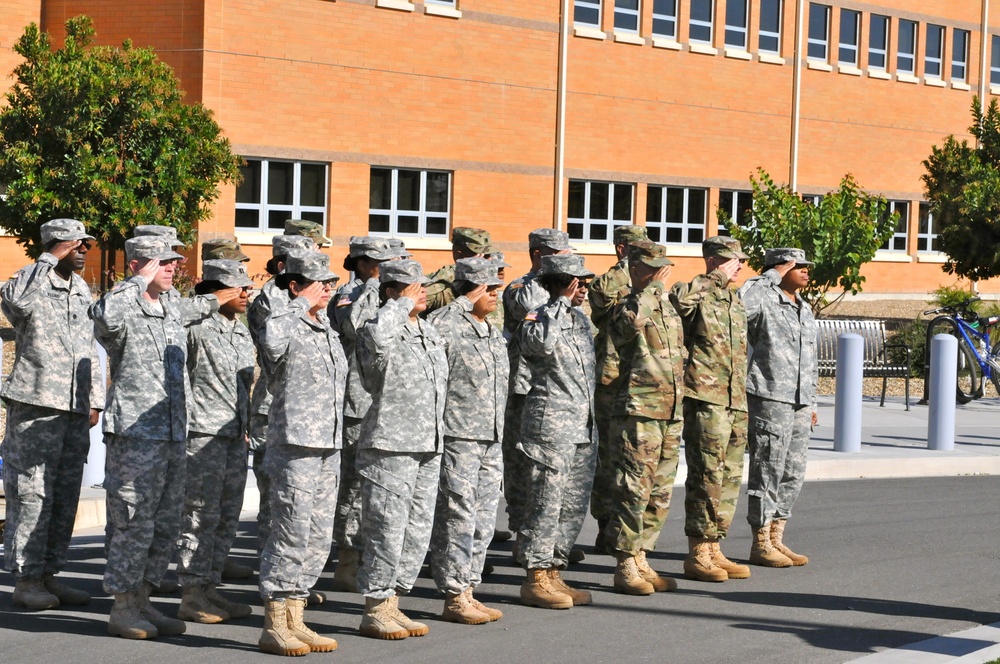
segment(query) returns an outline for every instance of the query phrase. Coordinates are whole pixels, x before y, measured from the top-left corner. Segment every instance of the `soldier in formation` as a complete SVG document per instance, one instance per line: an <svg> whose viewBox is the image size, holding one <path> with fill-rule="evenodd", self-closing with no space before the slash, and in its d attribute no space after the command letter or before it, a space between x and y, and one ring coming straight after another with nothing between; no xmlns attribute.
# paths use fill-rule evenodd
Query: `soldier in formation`
<svg viewBox="0 0 1000 664"><path fill-rule="evenodd" d="M455 261L466 258L489 256L493 251L489 232L481 229L465 227L455 227L452 232L452 256ZM450 264L442 267L428 276L429 281L426 287L427 293L427 307L423 314L425 317L434 311L450 304L457 296L452 287L456 277L456 264Z"/></svg>

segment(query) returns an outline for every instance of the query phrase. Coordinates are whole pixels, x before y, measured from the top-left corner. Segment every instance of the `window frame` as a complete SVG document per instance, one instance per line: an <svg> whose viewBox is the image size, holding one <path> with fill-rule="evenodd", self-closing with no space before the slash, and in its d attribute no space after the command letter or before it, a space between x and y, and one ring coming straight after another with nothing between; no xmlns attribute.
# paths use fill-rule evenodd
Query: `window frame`
<svg viewBox="0 0 1000 664"><path fill-rule="evenodd" d="M749 48L750 0L726 0L726 8L724 28L724 46L745 51ZM743 6L742 17L743 25L741 26L730 24L730 7L734 7L736 2L742 2ZM742 39L741 43L730 43L730 37L731 32L735 36L741 35Z"/></svg>
<svg viewBox="0 0 1000 664"><path fill-rule="evenodd" d="M782 44L783 10L783 0L772 0L776 5L777 32L768 31L763 28L764 22L764 2L768 0L762 0L760 3L760 27L758 31L758 51L763 53L780 54ZM773 50L764 46L763 39L774 39L776 44Z"/></svg>
<svg viewBox="0 0 1000 664"><path fill-rule="evenodd" d="M752 215L753 205L753 190L720 189L718 208L724 210L731 219L735 220L738 225L743 228L750 228L755 224L752 220L750 225L745 225L743 217L739 213L741 209L745 210L749 209ZM721 222L718 227L718 234L724 236L729 236L728 229ZM724 205L724 197L731 197L728 205ZM741 199L744 199L744 203L749 203L749 206L741 206Z"/></svg>
<svg viewBox="0 0 1000 664"><path fill-rule="evenodd" d="M655 236L654 231L658 231L660 236L657 242L666 246L700 246L707 236L707 223L709 192L708 187L696 187L662 184L649 184L647 190L646 228L652 240ZM668 196L671 190L683 191L682 216L682 222L668 222L666 218L667 210ZM690 202L690 193L695 190L701 192L703 197L702 218L700 225L691 223L690 218L691 209ZM656 189L660 190L660 219L650 219L649 203ZM679 242L667 240L669 229L679 229L683 240ZM701 239L691 241L690 236L692 229L698 229L701 233Z"/></svg>
<svg viewBox="0 0 1000 664"><path fill-rule="evenodd" d="M716 16L716 11L715 0L691 0L688 26L689 28L689 42L697 44L704 44L713 45L715 35L714 28L714 23ZM694 14L694 6L696 2L706 4L710 11L710 17L708 21L693 18ZM707 39L696 38L693 34L693 29L696 28L702 29L707 27L709 33Z"/></svg>
<svg viewBox="0 0 1000 664"><path fill-rule="evenodd" d="M678 0L653 0L653 8L651 34L655 37L660 37L673 40L677 40L678 34L677 15L678 13L677 8ZM658 22L669 22L673 25L672 33L665 33L657 31ZM666 14L657 11L658 6L661 8L669 2L672 6L672 14Z"/></svg>
<svg viewBox="0 0 1000 664"><path fill-rule="evenodd" d="M425 3L433 4L437 5L441 5L457 9L457 0L424 0Z"/></svg>
<svg viewBox="0 0 1000 664"><path fill-rule="evenodd" d="M380 165L372 164L369 170L369 211L368 233L373 236L445 239L449 236L451 228L454 180L454 171ZM400 171L416 172L420 173L418 210L399 210L399 175ZM427 176L431 173L447 175L447 210L443 212L427 210L427 195L428 191ZM390 190L390 208L386 209L371 207L371 196L372 172L377 169L391 171ZM409 217L416 216L419 230L415 233L399 231L399 216ZM372 215L389 215L389 231L372 230ZM443 233L432 233L427 231L427 218L444 219L445 228Z"/></svg>
<svg viewBox="0 0 1000 664"><path fill-rule="evenodd" d="M856 10L841 8L840 13L839 39L838 42L838 64L854 67L858 67L859 63L861 28L861 12ZM845 26L853 24L853 43L845 42ZM853 51L853 59L849 60L844 59L845 50L849 52ZM849 18L853 15L853 21L846 21L845 19Z"/></svg>
<svg viewBox="0 0 1000 664"><path fill-rule="evenodd" d="M893 235L885 243L878 251L907 254L908 230L910 207L911 202L904 200L888 200L889 205L887 209L887 215L891 216L895 212L901 212L899 220ZM902 241L902 248L896 248L895 245L900 238ZM905 206L905 214L898 209ZM903 229L902 233L899 230L901 225Z"/></svg>
<svg viewBox="0 0 1000 664"><path fill-rule="evenodd" d="M574 0L574 11L573 20L574 26L586 27L600 29L603 17L602 0ZM582 21L577 19L577 10L581 8L593 10L596 9L597 13L597 17L596 22L592 23Z"/></svg>
<svg viewBox="0 0 1000 664"><path fill-rule="evenodd" d="M869 25L868 66L869 70L887 71L888 65L888 51L891 38L891 19L888 15L874 14L870 14ZM882 22L882 39L880 48L876 48L873 41L876 33L874 26L877 20ZM879 56L882 61L881 65L873 65L873 54Z"/></svg>
<svg viewBox="0 0 1000 664"><path fill-rule="evenodd" d="M234 231L239 232L252 232L279 234L284 233L284 226L272 229L269 225L270 212L288 212L288 219L308 219L316 221L315 214L321 215L321 223L325 230L329 217L330 175L330 162L309 161L251 156L240 156L244 162L260 162L260 184L257 203L239 202L239 185L237 189L234 211ZM268 203L270 166L272 163L293 164L292 189L292 204ZM322 199L325 203L321 206L302 205L301 201L302 189L302 165L320 166L324 168L323 183L324 189ZM238 224L236 218L238 210L253 210L258 212L258 225L253 227Z"/></svg>
<svg viewBox="0 0 1000 664"><path fill-rule="evenodd" d="M584 183L584 217L572 217L568 214L573 205L567 205L567 231L571 242L591 244L612 244L615 227L633 224L635 217L636 183L604 180L586 180L573 178L569 183ZM593 184L608 185L607 210L607 218L595 218L591 216L592 188ZM621 219L615 219L615 190L619 187L626 187L630 189L629 200L630 216L629 220ZM592 239L590 229L595 226L604 226L606 233L604 238ZM570 231L570 226L578 224L582 227L582 237L574 237ZM568 195L572 196L572 187L567 187Z"/></svg>
<svg viewBox="0 0 1000 664"><path fill-rule="evenodd" d="M990 73L990 85L1000 85L1000 34L991 34Z"/></svg>
<svg viewBox="0 0 1000 664"><path fill-rule="evenodd" d="M626 0L614 0L613 10L614 26L614 32L633 34L638 34L640 29L642 8L642 0L636 0L636 9L620 8L618 3ZM635 28L620 28L618 25L618 19L620 15L624 17L634 18Z"/></svg>
<svg viewBox="0 0 1000 664"><path fill-rule="evenodd" d="M807 60L817 62L829 63L829 45L830 41L831 15L832 10L831 6L813 2L809 2L809 18L807 30ZM812 19L814 9L822 10L824 18L824 36L822 40L812 36L812 29L813 23ZM822 47L823 51L822 57L813 54L813 46Z"/></svg>
<svg viewBox="0 0 1000 664"><path fill-rule="evenodd" d="M940 234L934 232L934 217L931 211L929 202L925 201L919 201L918 208L917 253L924 254L942 254L940 248L935 248L935 244L939 241ZM921 243L925 243L925 248L921 250Z"/></svg>
<svg viewBox="0 0 1000 664"><path fill-rule="evenodd" d="M951 75L951 81L967 82L968 72L969 45L971 35L969 30L953 28L952 42ZM956 49L961 43L961 58L958 57ZM961 74L956 74L956 68L960 68Z"/></svg>
<svg viewBox="0 0 1000 664"><path fill-rule="evenodd" d="M919 25L916 21L912 21L907 19L900 19L897 37L897 55L896 70L897 74L915 75L916 70L917 54L919 50ZM902 51L902 40L905 34L904 25L908 28L912 27L912 51ZM903 67L902 62L905 58L910 60L909 70Z"/></svg>
<svg viewBox="0 0 1000 664"><path fill-rule="evenodd" d="M944 75L944 55L946 46L945 37L946 30L945 26L927 23L926 30L924 65L924 76L929 78L942 79ZM939 36L937 56L932 56L930 50L932 42L931 37L932 28ZM930 73L931 66L936 66L937 74Z"/></svg>

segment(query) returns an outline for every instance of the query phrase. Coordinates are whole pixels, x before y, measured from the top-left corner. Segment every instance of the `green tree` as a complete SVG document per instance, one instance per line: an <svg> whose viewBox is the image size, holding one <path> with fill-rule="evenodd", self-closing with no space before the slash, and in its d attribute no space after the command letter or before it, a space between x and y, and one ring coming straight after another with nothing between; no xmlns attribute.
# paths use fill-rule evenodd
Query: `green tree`
<svg viewBox="0 0 1000 664"><path fill-rule="evenodd" d="M750 177L753 191L753 206L741 224L732 219L720 208L716 215L732 236L740 241L749 258L749 265L759 273L763 268L765 249L777 247L801 247L816 265L811 271L809 286L801 292L817 314L849 292L855 294L861 291L865 277L860 274L861 266L873 259L876 252L894 233L899 217L898 213L888 214L888 203L885 198L864 192L849 173L843 178L838 189L830 192L816 205L792 191L787 185L777 185L765 171L759 168L756 177ZM831 301L828 294L835 287L843 291Z"/></svg>
<svg viewBox="0 0 1000 664"><path fill-rule="evenodd" d="M239 161L209 110L200 104L184 104L179 83L170 66L159 61L151 48L136 48L127 40L119 47L95 46L93 22L84 15L67 20L64 47L53 50L51 37L31 23L13 48L24 60L13 70L15 80L0 114L0 183L7 186L6 199L0 203L0 225L14 233L29 255L36 258L42 251L39 226L52 218L69 217L80 219L102 244L102 267L114 272L114 257L132 228L140 224L166 224L176 227L182 240L191 242L196 224L210 215L210 205L219 195L219 182L235 182L239 176Z"/></svg>
<svg viewBox="0 0 1000 664"><path fill-rule="evenodd" d="M964 140L960 142L950 135L941 147L933 146L931 156L923 162L926 172L922 177L930 204L940 249L948 256L943 271L973 280L985 279L1000 275L1000 113L996 99L991 100L985 112L978 97L974 97L972 105L973 124L968 130L977 140L977 147L972 147Z"/></svg>

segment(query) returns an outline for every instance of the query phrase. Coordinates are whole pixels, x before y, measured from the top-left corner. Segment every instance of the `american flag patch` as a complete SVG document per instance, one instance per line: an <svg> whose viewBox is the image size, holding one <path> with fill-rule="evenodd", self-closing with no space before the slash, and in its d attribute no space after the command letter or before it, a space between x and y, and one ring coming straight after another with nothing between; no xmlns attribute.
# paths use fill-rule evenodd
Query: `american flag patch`
<svg viewBox="0 0 1000 664"><path fill-rule="evenodd" d="M349 298L345 298L340 300L336 303L337 308L338 307L347 306L351 304L352 304L352 300Z"/></svg>
<svg viewBox="0 0 1000 664"><path fill-rule="evenodd" d="M524 319L525 321L529 321L536 322L537 320L537 314L534 312L530 312L532 313L527 314Z"/></svg>

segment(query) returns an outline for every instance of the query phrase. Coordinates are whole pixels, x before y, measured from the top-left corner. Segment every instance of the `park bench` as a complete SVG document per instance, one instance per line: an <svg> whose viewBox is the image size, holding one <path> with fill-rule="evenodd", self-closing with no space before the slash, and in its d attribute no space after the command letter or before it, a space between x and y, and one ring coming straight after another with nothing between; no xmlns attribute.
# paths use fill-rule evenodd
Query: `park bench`
<svg viewBox="0 0 1000 664"><path fill-rule="evenodd" d="M836 376L838 337L842 334L848 333L860 335L864 341L863 362L863 377L883 378L882 392L880 406L884 406L888 378L905 378L905 398L906 410L909 410L909 384L911 369L911 349L904 344L887 344L885 322L880 320L854 320L822 319L817 320L818 328L817 348L819 376L832 377ZM893 362L888 353L888 349L899 348L905 350L906 360L905 364Z"/></svg>

